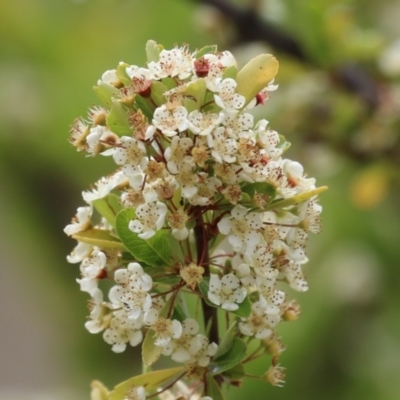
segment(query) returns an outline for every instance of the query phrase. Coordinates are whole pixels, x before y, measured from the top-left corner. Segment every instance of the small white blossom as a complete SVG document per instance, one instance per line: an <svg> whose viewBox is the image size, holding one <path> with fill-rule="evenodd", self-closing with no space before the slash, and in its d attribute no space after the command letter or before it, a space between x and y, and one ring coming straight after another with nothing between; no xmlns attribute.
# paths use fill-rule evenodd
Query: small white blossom
<svg viewBox="0 0 400 400"><path fill-rule="evenodd" d="M181 337L183 329L181 323L177 320L172 320L164 318L159 316L159 311L153 308L145 313L144 317L144 321L155 333L156 338L155 345L160 347L164 347L168 345L172 339L178 339Z"/></svg>
<svg viewBox="0 0 400 400"><path fill-rule="evenodd" d="M207 143L211 149L211 153L215 160L220 163L224 162L231 163L235 162L236 160L237 143L235 139L227 138L224 127L218 127L213 131L212 135L207 135Z"/></svg>
<svg viewBox="0 0 400 400"><path fill-rule="evenodd" d="M102 79L98 80L98 85L101 85L103 82L111 85L115 85L119 83L119 80L116 74L116 70L114 69L112 70L108 70L103 73L101 78Z"/></svg>
<svg viewBox="0 0 400 400"><path fill-rule="evenodd" d="M303 166L299 163L294 161L288 160L284 160L282 165L283 171L287 177L289 184L293 187L298 188L300 192L310 190L315 188L315 178L304 178L304 170Z"/></svg>
<svg viewBox="0 0 400 400"><path fill-rule="evenodd" d="M139 387L134 386L130 386L125 393L123 400L146 400L146 395L145 388L142 386L137 386Z"/></svg>
<svg viewBox="0 0 400 400"><path fill-rule="evenodd" d="M117 165L123 165L122 170L127 177L133 176L137 174L142 172L145 167L147 163L147 158L145 157L146 149L143 143L132 138L124 136L120 140L119 146L115 150L113 157Z"/></svg>
<svg viewBox="0 0 400 400"><path fill-rule="evenodd" d="M215 274L211 274L210 282L209 284L208 299L213 303L228 311L234 311L238 309L240 303L242 303L245 298L247 293L245 288L241 287L239 279L232 273L225 275L221 279Z"/></svg>
<svg viewBox="0 0 400 400"><path fill-rule="evenodd" d="M70 255L67 256L67 261L70 263L78 263L84 260L85 258L89 256L92 250L92 245L78 241L78 243L72 251Z"/></svg>
<svg viewBox="0 0 400 400"><path fill-rule="evenodd" d="M98 288L94 288L90 294L92 298L89 303L90 313L90 319L85 323L85 327L90 333L95 334L100 332L104 330L108 326L112 316L109 309L103 301L103 295L102 291Z"/></svg>
<svg viewBox="0 0 400 400"><path fill-rule="evenodd" d="M91 191L82 192L82 196L85 201L90 204L94 201L105 197L114 189L118 186L122 184L126 181L126 177L122 171L118 171L118 172L112 175L107 177L103 177L95 183L96 188Z"/></svg>
<svg viewBox="0 0 400 400"><path fill-rule="evenodd" d="M189 124L187 119L188 113L185 107L181 106L177 107L170 111L165 104L156 109L154 113L154 117L152 121L153 126L158 129L166 136L171 137L177 135L178 132L182 132L188 128ZM146 136L147 139L147 133Z"/></svg>
<svg viewBox="0 0 400 400"><path fill-rule="evenodd" d="M245 102L245 97L235 92L237 85L236 81L231 78L226 78L220 82L217 86L218 94L215 94L214 97L216 104L224 110L229 113L235 113L244 106Z"/></svg>
<svg viewBox="0 0 400 400"><path fill-rule="evenodd" d="M75 234L86 230L91 227L91 223L92 207L90 206L86 206L84 207L80 207L77 209L77 213L73 219L72 218L72 223L68 225L64 228L64 232L69 236L71 236Z"/></svg>
<svg viewBox="0 0 400 400"><path fill-rule="evenodd" d="M94 249L90 257L84 259L81 264L80 268L82 279L76 279L80 286L81 291L90 293L93 289L97 287L98 280L97 278L101 272L105 268L107 260L104 252Z"/></svg>
<svg viewBox="0 0 400 400"><path fill-rule="evenodd" d="M252 310L250 316L246 319L242 318L242 322L239 323L239 328L241 333L247 336L254 336L258 339L266 339L272 335L272 331L271 327L275 326L275 319L276 319L274 315L270 316L258 301L252 305Z"/></svg>
<svg viewBox="0 0 400 400"><path fill-rule="evenodd" d="M131 79L136 78L142 80L152 81L154 78L154 74L148 69L134 65L132 65L128 67L127 66L126 71L127 74Z"/></svg>
<svg viewBox="0 0 400 400"><path fill-rule="evenodd" d="M164 203L160 202L154 203L147 203L139 206L136 210L136 215L137 219L130 221L129 225L129 229L134 232L139 234L137 235L142 239L148 239L155 235L157 231L163 227L167 211L167 207Z"/></svg>
<svg viewBox="0 0 400 400"><path fill-rule="evenodd" d="M197 321L193 319L187 319L182 322L182 335L177 339L173 339L165 346L163 348L162 354L166 356L171 356L172 360L181 363L186 363L193 359L193 355L194 356L199 352L202 347L202 342L199 336L197 335L199 328Z"/></svg>
<svg viewBox="0 0 400 400"><path fill-rule="evenodd" d="M223 124L224 124L227 135L231 138L236 139L240 137L247 137L252 135L251 128L253 128L254 122L254 118L251 114L247 113L241 113L238 115L227 115L225 120Z"/></svg>
<svg viewBox="0 0 400 400"><path fill-rule="evenodd" d="M161 50L158 61L153 61L148 64L149 70L153 73L156 78L160 79L168 77L173 77L178 76L179 79L186 79L192 73L191 68L191 60L184 48L182 49L177 48L170 50Z"/></svg>
<svg viewBox="0 0 400 400"><path fill-rule="evenodd" d="M114 275L115 281L119 284L111 288L109 297L113 304L120 305L124 308L128 315L129 319L137 320L142 317L145 312L149 311L152 305L152 299L149 293L152 287L152 278L144 272L141 266L137 263L130 263L127 269L119 269Z"/></svg>
<svg viewBox="0 0 400 400"><path fill-rule="evenodd" d="M119 140L118 136L102 125L98 125L91 128L89 133L86 138L86 152L90 155L94 156L100 153L104 156L108 156L114 154L114 148L106 149L105 144L112 145L116 144Z"/></svg>
<svg viewBox="0 0 400 400"><path fill-rule="evenodd" d="M114 312L108 328L104 331L103 336L104 340L109 344L112 345L112 350L116 353L124 352L129 342L131 346L136 346L142 342L143 338L143 334L141 330L143 323L140 319L135 320L129 319L127 314L124 310L120 310Z"/></svg>
<svg viewBox="0 0 400 400"><path fill-rule="evenodd" d="M225 115L221 112L218 114L205 114L197 110L196 110L189 113L188 119L189 129L195 134L201 136L205 136L210 134L213 130L217 126L224 121Z"/></svg>
<svg viewBox="0 0 400 400"><path fill-rule="evenodd" d="M210 363L212 357L214 357L218 349L218 345L214 342L210 343L207 337L199 333L196 337L201 344L200 350L196 353L194 357L191 361L191 365L196 365L202 367L207 367Z"/></svg>
<svg viewBox="0 0 400 400"><path fill-rule="evenodd" d="M185 138L181 138L177 136L173 136L170 146L164 151L164 156L167 161L167 167L170 173L175 175L179 173L179 167L183 160L187 162L191 162L191 157L188 156L190 150L193 146L193 142L192 139L184 137Z"/></svg>
<svg viewBox="0 0 400 400"><path fill-rule="evenodd" d="M228 240L232 247L236 251L250 251L261 241L261 236L258 231L262 226L262 220L259 214L255 212L248 212L247 208L241 205L236 205L231 211L231 216L225 216L217 225L221 234L228 235Z"/></svg>

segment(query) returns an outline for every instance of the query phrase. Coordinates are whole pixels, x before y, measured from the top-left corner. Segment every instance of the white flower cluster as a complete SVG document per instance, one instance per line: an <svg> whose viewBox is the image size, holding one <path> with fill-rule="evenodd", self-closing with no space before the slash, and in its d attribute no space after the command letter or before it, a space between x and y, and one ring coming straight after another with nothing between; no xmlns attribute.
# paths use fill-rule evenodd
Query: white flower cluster
<svg viewBox="0 0 400 400"><path fill-rule="evenodd" d="M78 240L78 244L68 258L68 262L81 263L80 288L92 296L90 318L85 327L92 333L103 332L104 339L116 353L124 351L128 343L133 346L140 344L146 332L151 332L154 343L164 355L179 363L206 368L217 351L217 345L201 334L199 325L191 316L182 317L173 312L178 292L183 289L197 295L212 306L241 315L237 320L240 335L266 339L273 337L275 326L293 310L293 303L287 301L285 292L277 288L278 281L286 281L297 291L307 291L307 282L301 269L308 260L304 250L308 232L319 232L321 207L317 202L315 180L306 176L300 163L281 157L289 144L263 120L255 123L249 110L267 100L269 92L277 89L271 78L251 96L242 81L244 73L238 72L235 59L229 51L217 52L213 47L192 53L185 47L166 50L150 41L147 46L148 62L146 68L120 63L117 69L105 72L95 89L105 106L90 109L88 120L76 119L71 129L70 142L79 150L91 156L99 154L112 157L119 169L109 176L101 178L92 190L82 194L87 206L79 208L76 216L64 231ZM106 213L97 208L97 203L111 195L118 196L117 210L134 209L133 218L124 226L134 237L147 241L168 230L183 254L179 261L171 247L171 263L161 268L135 258L135 252L120 248L125 242ZM104 301L98 282L110 278L116 283L109 292L109 302ZM94 225L91 220L94 208L103 216L99 225ZM161 279L172 275L177 279L168 285ZM245 306L248 310L247 316L243 316ZM203 251L197 246L203 242ZM108 235L106 241L100 233Z"/></svg>

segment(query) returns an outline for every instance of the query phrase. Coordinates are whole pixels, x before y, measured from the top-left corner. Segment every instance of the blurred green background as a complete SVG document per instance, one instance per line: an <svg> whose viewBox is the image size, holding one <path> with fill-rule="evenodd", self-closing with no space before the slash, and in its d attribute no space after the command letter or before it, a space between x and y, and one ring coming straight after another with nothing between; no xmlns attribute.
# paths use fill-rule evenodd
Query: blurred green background
<svg viewBox="0 0 400 400"><path fill-rule="evenodd" d="M0 318L0 400L89 399L89 382L97 377L110 387L134 374L138 366L137 351L133 348L121 355L113 354L100 335L90 335L84 328L87 294L80 292L75 280L79 275L78 265L68 265L65 258L75 244L63 234L63 229L82 202L81 191L113 168L112 161L102 158L86 159L67 143L69 125L97 101L92 88L105 70L114 68L120 60L137 65L144 62L144 47L147 39L154 39L167 47L188 42L192 49L213 43L232 51L241 63L261 52L271 52L280 59L279 89L257 114L269 120L271 126L293 143L286 157L301 161L310 175L316 177L319 184L331 187L320 199L323 206L323 233L310 239L308 254L310 261L306 268L311 288L307 294L294 294L302 306L303 313L299 321L283 324L279 329L287 348L280 361L288 369L285 388L275 388L261 382L247 381L241 390L231 390L229 400L252 396L256 399L337 399L394 400L400 391L400 272L400 145L399 140L400 116L400 3L396 1L350 0L346 1L239 0L228 2L229 6L251 11L269 26L295 40L301 48L300 54L284 44L271 40L247 37L227 13L218 12L211 1L168 0L29 0L13 0L0 2ZM268 366L261 363L249 366L250 373L263 373Z"/></svg>

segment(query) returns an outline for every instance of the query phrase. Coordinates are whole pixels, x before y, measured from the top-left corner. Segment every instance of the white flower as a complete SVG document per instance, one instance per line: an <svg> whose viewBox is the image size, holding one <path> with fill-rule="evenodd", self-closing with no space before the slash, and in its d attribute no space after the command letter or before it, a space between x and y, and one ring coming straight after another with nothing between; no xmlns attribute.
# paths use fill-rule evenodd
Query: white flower
<svg viewBox="0 0 400 400"><path fill-rule="evenodd" d="M250 253L246 252L245 256L246 260L251 267L253 267L257 275L264 277L270 277L274 276L275 277L278 275L279 271L275 269L271 268L272 263L274 258L272 250L269 246L261 245L257 245L255 250Z"/></svg>
<svg viewBox="0 0 400 400"><path fill-rule="evenodd" d="M89 204L96 200L103 198L109 194L112 190L126 181L126 177L122 171L118 171L118 172L112 175L107 177L103 177L95 183L96 188L91 191L82 192L82 196L85 201Z"/></svg>
<svg viewBox="0 0 400 400"><path fill-rule="evenodd" d="M172 360L173 360L179 363L185 363L189 362L197 352L201 349L202 345L202 341L198 335L197 335L199 328L197 321L193 319L187 319L182 322L182 335L177 339L172 339L163 349L162 354L166 356L171 356Z"/></svg>
<svg viewBox="0 0 400 400"><path fill-rule="evenodd" d="M240 308L238 304L242 303L245 298L247 293L245 289L240 286L240 280L232 273L223 276L221 280L216 274L211 274L210 282L209 284L208 299L213 303L228 311L234 311Z"/></svg>
<svg viewBox="0 0 400 400"><path fill-rule="evenodd" d="M207 173L202 172L198 174L199 182L196 189L197 189L194 195L188 198L188 201L193 205L204 206L213 203L214 197L216 193L222 184L218 178L214 177L209 177Z"/></svg>
<svg viewBox="0 0 400 400"><path fill-rule="evenodd" d="M305 253L303 248L299 247L295 248L288 246L288 244L281 240L274 240L273 245L273 253L276 257L285 258L295 262L306 263L308 260Z"/></svg>
<svg viewBox="0 0 400 400"><path fill-rule="evenodd" d="M270 280L261 277L257 277L256 280L258 290L260 295L259 302L262 308L270 315L275 315L276 317L275 325L280 321L280 306L284 301L286 296L284 292L280 290L275 289L270 286Z"/></svg>
<svg viewBox="0 0 400 400"><path fill-rule="evenodd" d="M82 261L87 257L89 256L92 250L92 245L78 241L78 243L72 251L70 255L67 256L67 261L70 263L77 263Z"/></svg>
<svg viewBox="0 0 400 400"><path fill-rule="evenodd" d="M215 94L214 97L216 104L227 112L230 113L235 113L244 106L245 102L245 97L235 92L235 88L238 86L235 80L231 78L226 78L220 82L217 86L218 94Z"/></svg>
<svg viewBox="0 0 400 400"><path fill-rule="evenodd" d="M322 206L312 199L308 201L303 203L298 206L298 212L299 212L298 216L300 221L301 221L300 225L302 229L303 229L307 232L318 233L321 231L321 221L320 214L322 211Z"/></svg>
<svg viewBox="0 0 400 400"><path fill-rule="evenodd" d="M154 343L155 345L160 347L164 347L168 345L172 339L178 339L181 337L183 329L181 323L177 320L172 320L164 318L159 316L159 311L153 308L145 313L144 317L144 321L155 333L156 339Z"/></svg>
<svg viewBox="0 0 400 400"><path fill-rule="evenodd" d="M168 223L172 230L172 235L178 240L184 240L189 236L189 231L186 225L189 218L188 214L184 210L183 208L179 208L169 215L168 219Z"/></svg>
<svg viewBox="0 0 400 400"><path fill-rule="evenodd" d="M193 146L193 141L189 138L181 138L177 136L172 138L170 146L164 151L164 156L167 161L167 167L170 173L176 175L179 171L179 166L183 160L191 162L190 161L192 157L188 156L190 150Z"/></svg>
<svg viewBox="0 0 400 400"><path fill-rule="evenodd" d="M110 128L100 125L91 128L89 133L86 138L86 149L87 153L93 156L100 153L105 156L113 155L114 151L114 147L106 150L104 144L108 144L113 145L117 143L120 138L108 129Z"/></svg>
<svg viewBox="0 0 400 400"><path fill-rule="evenodd" d="M143 143L132 138L124 136L120 140L119 147L116 148L113 157L117 165L123 165L122 170L127 177L135 175L139 173L144 169L147 162L147 158L145 157L146 149Z"/></svg>
<svg viewBox="0 0 400 400"><path fill-rule="evenodd" d="M97 287L98 277L102 270L105 268L107 260L105 253L96 249L92 253L90 257L84 259L80 267L82 279L76 279L80 286L81 291L90 293L93 289Z"/></svg>
<svg viewBox="0 0 400 400"><path fill-rule="evenodd" d="M201 348L196 354L191 361L191 364L197 365L201 367L207 367L210 362L212 357L214 357L218 349L218 345L214 342L210 343L207 337L199 333L196 337L201 343Z"/></svg>
<svg viewBox="0 0 400 400"><path fill-rule="evenodd" d="M291 287L295 290L300 292L304 292L308 290L308 285L307 281L304 276L301 266L301 263L291 262L286 265L285 264L284 272L289 283Z"/></svg>
<svg viewBox="0 0 400 400"><path fill-rule="evenodd" d="M251 114L247 113L241 113L238 115L227 115L225 120L223 124L225 127L226 132L229 137L236 139L239 137L245 137L250 136L253 134L250 130L254 124L254 118Z"/></svg>
<svg viewBox="0 0 400 400"><path fill-rule="evenodd" d="M263 148L271 159L276 159L281 156L282 150L277 148L278 144L279 144L280 140L279 134L275 131L268 128L268 121L264 119L261 119L256 126L256 130L257 136L259 143L263 145Z"/></svg>
<svg viewBox="0 0 400 400"><path fill-rule="evenodd" d="M180 163L179 167L179 171L175 178L180 185L182 190L182 197L189 199L195 195L198 191L199 175L194 172L194 165L185 159Z"/></svg>
<svg viewBox="0 0 400 400"><path fill-rule="evenodd" d="M103 332L103 338L108 344L112 345L112 351L119 353L125 351L128 341L132 347L142 343L143 335L141 329L143 325L141 318L136 320L129 319L127 314L124 310L120 310L114 312L108 328Z"/></svg>
<svg viewBox="0 0 400 400"><path fill-rule="evenodd" d="M270 316L258 301L252 305L252 311L250 315L247 319L242 318L242 322L239 323L239 328L241 333L247 336L254 336L258 339L265 339L272 335L272 331L271 327L275 326L275 316Z"/></svg>
<svg viewBox="0 0 400 400"><path fill-rule="evenodd" d="M109 295L109 297L113 304L122 306L128 314L128 318L135 320L142 318L143 314L152 308L152 299L149 293L152 287L152 278L144 272L141 266L137 263L130 263L127 269L120 269L115 272L114 277L115 281L119 284L111 288Z"/></svg>
<svg viewBox="0 0 400 400"><path fill-rule="evenodd" d="M163 227L165 218L167 211L167 207L163 202L159 202L147 203L139 206L136 210L136 215L137 219L130 221L129 225L129 229L134 232L139 234L137 235L142 239L148 239L155 235L157 231Z"/></svg>
<svg viewBox="0 0 400 400"><path fill-rule="evenodd" d="M234 250L241 252L250 251L261 241L261 235L257 230L262 227L262 220L259 214L255 212L246 212L249 210L241 205L236 205L231 211L231 216L225 216L217 225L221 234L228 235L228 240Z"/></svg>
<svg viewBox="0 0 400 400"><path fill-rule="evenodd" d="M91 206L86 206L84 207L80 207L77 209L77 213L73 219L72 218L72 223L68 225L64 228L64 232L69 236L71 236L77 233L84 231L88 229L92 226L91 222L92 208Z"/></svg>
<svg viewBox="0 0 400 400"><path fill-rule="evenodd" d="M85 327L90 333L95 334L100 332L105 329L108 325L112 317L112 314L110 314L108 309L103 301L103 295L102 291L98 288L94 288L90 294L93 299L89 302L90 314L90 320L85 323Z"/></svg>
<svg viewBox="0 0 400 400"><path fill-rule="evenodd" d="M223 77L224 71L227 67L236 66L236 61L233 55L228 51L218 52L220 53L210 54L205 54L204 58L209 65L209 70L207 75L202 78L205 80L207 89L214 92L217 91L217 86L220 81Z"/></svg>
<svg viewBox="0 0 400 400"><path fill-rule="evenodd" d="M111 85L115 85L119 83L119 80L116 74L116 70L114 69L112 70L108 70L103 73L101 78L102 79L98 80L98 85L101 85L103 82Z"/></svg>
<svg viewBox="0 0 400 400"><path fill-rule="evenodd" d="M145 388L142 386L137 387L135 386L130 386L125 393L123 400L146 400L146 395Z"/></svg>
<svg viewBox="0 0 400 400"><path fill-rule="evenodd" d="M158 129L166 136L170 137L175 136L178 132L181 132L187 129L189 125L187 118L188 112L185 107L181 106L177 107L170 111L165 104L155 110L154 115L152 122L153 126ZM146 134L146 138L148 138L147 133Z"/></svg>
<svg viewBox="0 0 400 400"><path fill-rule="evenodd" d="M149 69L153 74L156 78L160 79L168 77L173 77L178 76L179 79L185 79L191 75L191 65L192 61L190 56L187 52L185 48L180 49L176 48L171 50L165 50L165 49L160 52L159 59L157 62L153 61L147 64Z"/></svg>
<svg viewBox="0 0 400 400"><path fill-rule="evenodd" d="M189 129L195 134L200 136L204 136L208 135L212 132L214 128L224 121L225 115L221 112L218 114L211 113L205 114L197 110L190 112L188 117Z"/></svg>
<svg viewBox="0 0 400 400"><path fill-rule="evenodd" d="M132 284L134 287L148 291L152 288L152 277L145 273L143 269L139 263L133 262L135 263L129 263L127 269L120 269L115 272L114 277L116 282L123 285Z"/></svg>
<svg viewBox="0 0 400 400"><path fill-rule="evenodd" d="M224 162L231 163L236 161L237 141L226 136L224 127L218 127L213 131L212 135L208 135L207 138L208 145L211 149L211 153L215 160L220 163Z"/></svg>
<svg viewBox="0 0 400 400"><path fill-rule="evenodd" d="M304 178L304 168L300 163L293 161L287 159L283 161L283 166L282 164L283 171L287 177L289 183L292 187L296 187L302 191L310 190L315 188L315 178Z"/></svg>
<svg viewBox="0 0 400 400"><path fill-rule="evenodd" d="M126 70L127 75L132 79L135 78L142 80L150 81L154 79L154 74L148 69L134 65L132 65L126 68Z"/></svg>

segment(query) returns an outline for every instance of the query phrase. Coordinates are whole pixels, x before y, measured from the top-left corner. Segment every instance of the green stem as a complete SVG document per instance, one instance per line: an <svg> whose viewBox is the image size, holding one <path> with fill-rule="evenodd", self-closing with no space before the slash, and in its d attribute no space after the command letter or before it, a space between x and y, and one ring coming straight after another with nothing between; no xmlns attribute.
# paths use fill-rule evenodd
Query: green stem
<svg viewBox="0 0 400 400"><path fill-rule="evenodd" d="M195 238L196 242L197 258L197 264L204 267L204 277L210 277L209 253L208 244L208 240L202 215L201 215L196 218L196 224L194 228ZM210 343L212 342L219 343L218 325L217 312L217 308L212 307L208 305L204 299L201 300L202 305L204 322L205 327L210 326L210 330L208 335Z"/></svg>

